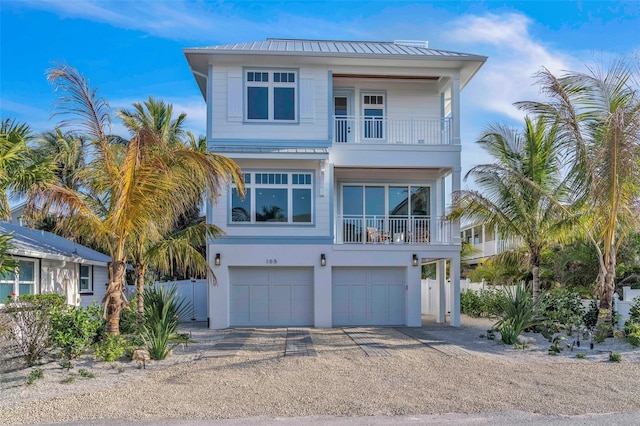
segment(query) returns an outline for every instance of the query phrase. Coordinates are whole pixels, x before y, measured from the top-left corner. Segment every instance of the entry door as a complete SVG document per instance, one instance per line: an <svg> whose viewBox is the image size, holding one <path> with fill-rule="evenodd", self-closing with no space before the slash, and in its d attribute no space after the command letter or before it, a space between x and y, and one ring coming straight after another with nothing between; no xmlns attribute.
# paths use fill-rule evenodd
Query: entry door
<svg viewBox="0 0 640 426"><path fill-rule="evenodd" d="M354 132L355 132L352 101L352 95L348 92L344 92L336 91L334 95L334 141L337 143L350 143L354 141Z"/></svg>

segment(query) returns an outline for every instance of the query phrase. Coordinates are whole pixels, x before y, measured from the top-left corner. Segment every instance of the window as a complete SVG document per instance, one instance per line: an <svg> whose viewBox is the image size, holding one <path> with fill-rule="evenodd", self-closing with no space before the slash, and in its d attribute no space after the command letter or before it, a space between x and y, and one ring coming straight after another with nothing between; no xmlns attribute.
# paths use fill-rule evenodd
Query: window
<svg viewBox="0 0 640 426"><path fill-rule="evenodd" d="M231 222L236 223L312 223L312 173L256 172L244 174L246 190L245 199L240 198L235 187L232 187L231 204Z"/></svg>
<svg viewBox="0 0 640 426"><path fill-rule="evenodd" d="M378 94L373 95L371 94L363 94L362 98L362 102L364 122L363 134L365 139L384 139L384 95Z"/></svg>
<svg viewBox="0 0 640 426"><path fill-rule="evenodd" d="M91 292L93 291L92 282L92 267L89 265L80 265L79 285L79 289L81 293Z"/></svg>
<svg viewBox="0 0 640 426"><path fill-rule="evenodd" d="M17 296L22 295L35 293L36 275L37 271L35 262L26 260L18 260L18 267L15 272L7 272L0 275L0 303L3 303L5 299L13 293Z"/></svg>
<svg viewBox="0 0 640 426"><path fill-rule="evenodd" d="M296 121L296 96L297 72L288 70L283 71L247 70L245 76L246 100L246 119L249 121Z"/></svg>

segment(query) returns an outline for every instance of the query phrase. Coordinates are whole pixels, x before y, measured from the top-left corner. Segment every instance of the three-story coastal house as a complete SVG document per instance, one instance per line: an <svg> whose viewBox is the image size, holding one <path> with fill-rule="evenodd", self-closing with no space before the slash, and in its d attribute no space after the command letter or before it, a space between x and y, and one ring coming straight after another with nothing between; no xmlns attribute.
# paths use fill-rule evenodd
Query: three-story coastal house
<svg viewBox="0 0 640 426"><path fill-rule="evenodd" d="M232 326L286 326L421 325L421 264L438 262L441 300L438 321L444 321L444 263L450 261L453 302L452 325L459 325L460 230L458 223L445 220L445 204L452 192L460 188L461 147L460 132L460 92L484 63L487 57L432 49L423 42L376 42L267 39L263 41L184 49L186 57L207 105L207 149L234 159L243 170L247 195L241 199L233 185L208 206L207 220L221 227L227 236L209 243L208 256L218 282L209 293L210 326L217 329Z"/></svg>

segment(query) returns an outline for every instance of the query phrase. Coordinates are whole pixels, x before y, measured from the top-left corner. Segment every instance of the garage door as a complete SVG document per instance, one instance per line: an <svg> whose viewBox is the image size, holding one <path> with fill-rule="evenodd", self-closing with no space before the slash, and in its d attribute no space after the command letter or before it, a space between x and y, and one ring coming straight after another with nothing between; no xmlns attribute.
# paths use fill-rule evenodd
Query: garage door
<svg viewBox="0 0 640 426"><path fill-rule="evenodd" d="M308 326L313 325L313 268L230 268L230 326Z"/></svg>
<svg viewBox="0 0 640 426"><path fill-rule="evenodd" d="M405 314L405 269L401 268L333 268L332 275L332 310L334 326L357 325L402 325L406 323Z"/></svg>

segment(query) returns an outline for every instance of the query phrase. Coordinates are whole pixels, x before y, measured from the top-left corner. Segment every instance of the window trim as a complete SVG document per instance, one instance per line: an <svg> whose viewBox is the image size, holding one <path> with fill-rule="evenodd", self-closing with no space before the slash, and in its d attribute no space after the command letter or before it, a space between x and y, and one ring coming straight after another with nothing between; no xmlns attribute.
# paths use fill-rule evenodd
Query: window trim
<svg viewBox="0 0 640 426"><path fill-rule="evenodd" d="M93 294L93 274L94 270L93 265L85 264L78 264L78 292L81 294ZM88 268L88 276L85 278L88 278L88 285L89 283L88 289L82 289L82 267L85 266Z"/></svg>
<svg viewBox="0 0 640 426"><path fill-rule="evenodd" d="M244 175L251 175L248 184L245 178L245 187L247 190L247 196L249 204L249 221L233 221L233 202L235 186L231 183L229 193L227 215L227 223L231 226L301 226L313 226L315 223L315 207L317 190L315 186L316 179L315 170L300 170L261 169L257 170L247 170L243 171ZM274 221L272 222L256 220L256 190L261 188L274 189L287 189L287 221ZM293 199L293 192L297 189L308 189L310 192L310 220L303 222L295 222L293 215L294 210ZM261 174L287 175L287 183L256 183L256 175L263 175ZM293 175L308 175L310 178L310 184L293 184Z"/></svg>
<svg viewBox="0 0 640 426"><path fill-rule="evenodd" d="M300 120L300 74L299 69L295 68L248 67L243 67L243 122L250 124L258 123L265 124L299 124ZM250 87L265 87L268 89L267 96L267 106L268 110L266 119L256 118L249 118L249 106L248 93ZM275 88L293 88L294 92L293 97L293 111L294 117L292 120L286 119L275 119ZM273 76L278 73L294 73L294 83L286 82L275 82ZM268 82L258 81L249 81L248 76L249 72L258 73L266 73L268 76Z"/></svg>

